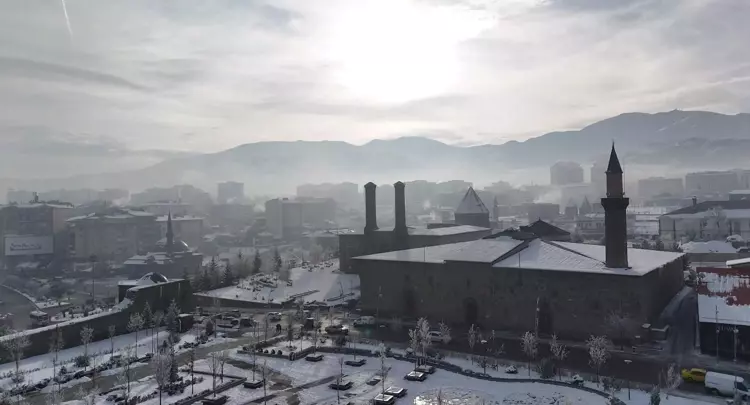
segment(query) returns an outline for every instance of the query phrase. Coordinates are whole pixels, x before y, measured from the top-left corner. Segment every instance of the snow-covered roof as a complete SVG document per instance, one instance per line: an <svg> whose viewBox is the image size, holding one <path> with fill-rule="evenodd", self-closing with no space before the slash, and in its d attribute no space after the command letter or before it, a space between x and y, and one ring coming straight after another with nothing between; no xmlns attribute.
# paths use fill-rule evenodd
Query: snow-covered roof
<svg viewBox="0 0 750 405"><path fill-rule="evenodd" d="M744 258L740 259L730 260L726 261L726 266L729 267L745 267L744 265L750 264L750 258Z"/></svg>
<svg viewBox="0 0 750 405"><path fill-rule="evenodd" d="M686 253L736 253L737 249L733 247L730 243L723 241L716 240L714 241L697 242L693 241L680 245L681 250Z"/></svg>
<svg viewBox="0 0 750 405"><path fill-rule="evenodd" d="M415 227L408 227L408 234L418 236L446 236L466 233L485 232L490 228L487 228L469 225L458 225L456 226L450 226L433 228ZM393 232L393 228L382 228L375 231L376 232L384 232L389 233ZM345 233L340 235L346 236L347 235L362 235L363 231L355 231L357 232Z"/></svg>
<svg viewBox="0 0 750 405"><path fill-rule="evenodd" d="M539 270L548 270L641 276L681 258L683 254L679 253L628 248L629 269L609 268L605 265L605 246L563 242L554 242L537 239L525 242L504 235L495 238L382 253L358 257L354 260L372 260L441 263L452 261L458 261L488 263L496 268L523 268Z"/></svg>
<svg viewBox="0 0 750 405"><path fill-rule="evenodd" d="M98 219L126 219L136 217L155 217L155 215L151 213L143 211L117 208L112 208L104 211L81 216L72 217L66 220L69 222L74 222L83 220Z"/></svg>
<svg viewBox="0 0 750 405"><path fill-rule="evenodd" d="M698 268L697 270L703 277L696 289L698 293L699 320L703 322L716 323L738 325L750 325L750 277L744 269L718 268Z"/></svg>
<svg viewBox="0 0 750 405"><path fill-rule="evenodd" d="M188 221L202 221L205 219L202 217L194 216L190 215L180 216L175 216L173 215L171 219L173 222ZM168 216L166 215L161 215L163 216L158 216L156 219L157 222L167 222L168 220Z"/></svg>
<svg viewBox="0 0 750 405"><path fill-rule="evenodd" d="M487 209L485 205L472 187L470 186L455 212L457 214L489 214L489 210Z"/></svg>

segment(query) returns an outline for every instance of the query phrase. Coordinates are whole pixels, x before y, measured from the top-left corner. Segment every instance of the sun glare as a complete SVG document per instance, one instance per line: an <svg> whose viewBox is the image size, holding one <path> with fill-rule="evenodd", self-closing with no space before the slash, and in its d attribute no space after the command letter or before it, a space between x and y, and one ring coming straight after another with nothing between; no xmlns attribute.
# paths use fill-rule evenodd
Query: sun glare
<svg viewBox="0 0 750 405"><path fill-rule="evenodd" d="M481 28L477 21L449 9L413 5L403 1L379 0L365 3L357 2L357 6L338 12L330 34L326 51L334 64L335 81L351 92L353 96L384 103L396 103L434 96L450 90L460 78L460 62L456 51L459 42L478 33Z"/></svg>

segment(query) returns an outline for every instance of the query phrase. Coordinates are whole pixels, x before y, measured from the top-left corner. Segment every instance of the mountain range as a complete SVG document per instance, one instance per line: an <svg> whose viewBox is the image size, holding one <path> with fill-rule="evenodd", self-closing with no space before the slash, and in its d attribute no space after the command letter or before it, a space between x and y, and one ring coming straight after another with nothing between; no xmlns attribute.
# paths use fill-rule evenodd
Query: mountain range
<svg viewBox="0 0 750 405"><path fill-rule="evenodd" d="M750 151L750 114L725 115L711 112L675 110L661 113L627 113L591 124L579 130L554 132L520 142L513 141L502 144L460 147L417 136L385 140L375 140L360 146L338 141L261 142L245 144L217 153L171 156L158 163L140 168L100 174L88 174L31 180L25 179L0 179L0 188L12 187L39 190L55 188L106 187L121 187L136 191L149 187L189 183L213 192L216 182L228 180L244 181L248 194L264 194L292 193L298 184L309 183L351 181L363 184L369 180L380 183L414 179L437 180L463 179L479 184L489 183L523 173L531 173L531 180L541 183L548 183L548 166L557 161L575 161L586 167L608 155L610 144L614 141L624 166L643 166L651 176L708 169L743 168Z"/></svg>

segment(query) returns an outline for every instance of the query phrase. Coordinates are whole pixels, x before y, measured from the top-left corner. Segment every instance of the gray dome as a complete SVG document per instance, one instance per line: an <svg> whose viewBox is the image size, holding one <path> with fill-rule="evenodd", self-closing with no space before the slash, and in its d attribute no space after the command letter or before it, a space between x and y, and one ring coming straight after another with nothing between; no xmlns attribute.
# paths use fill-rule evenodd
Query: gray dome
<svg viewBox="0 0 750 405"><path fill-rule="evenodd" d="M180 239L175 238L173 242L173 252L185 252L190 250L189 245ZM156 244L157 249L161 251L166 251L167 238L161 238Z"/></svg>
<svg viewBox="0 0 750 405"><path fill-rule="evenodd" d="M141 277L138 281L138 284L141 285L151 284L164 283L168 282L168 279L163 275L159 273L155 272L150 272Z"/></svg>

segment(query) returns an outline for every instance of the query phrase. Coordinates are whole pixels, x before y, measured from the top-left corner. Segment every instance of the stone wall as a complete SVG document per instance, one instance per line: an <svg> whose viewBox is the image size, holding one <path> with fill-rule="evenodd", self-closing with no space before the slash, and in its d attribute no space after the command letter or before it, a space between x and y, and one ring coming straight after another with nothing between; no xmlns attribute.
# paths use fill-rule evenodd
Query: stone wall
<svg viewBox="0 0 750 405"><path fill-rule="evenodd" d="M565 338L586 339L590 334L607 334L606 318L612 311L623 311L639 324L654 322L668 302L682 287L682 263L678 261L642 277L592 273L508 268L492 268L489 264L458 262L432 263L355 260L355 267L361 278L362 293L361 307L366 310L406 317L426 316L435 321L440 320L468 328L468 324L475 323L483 329L512 330L520 332L535 330L537 305L540 309L539 334L556 333ZM380 289L382 297L377 296Z"/></svg>
<svg viewBox="0 0 750 405"><path fill-rule="evenodd" d="M65 349L81 345L80 332L86 325L94 330L92 342L107 339L110 325L115 325L117 335L129 333L127 326L131 314L142 311L148 301L153 311L161 310L165 312L173 299L176 300L182 312L189 312L193 310L194 306L189 282L182 280L169 281L171 282L135 287L130 289L127 295L131 301L130 305L124 305L119 309L40 328L20 332L16 334L0 337L0 357L4 362L9 360L8 354L1 343L13 338L19 334L24 333L28 335L31 344L24 352L24 357L28 357L48 353L51 340L58 330L62 333Z"/></svg>

